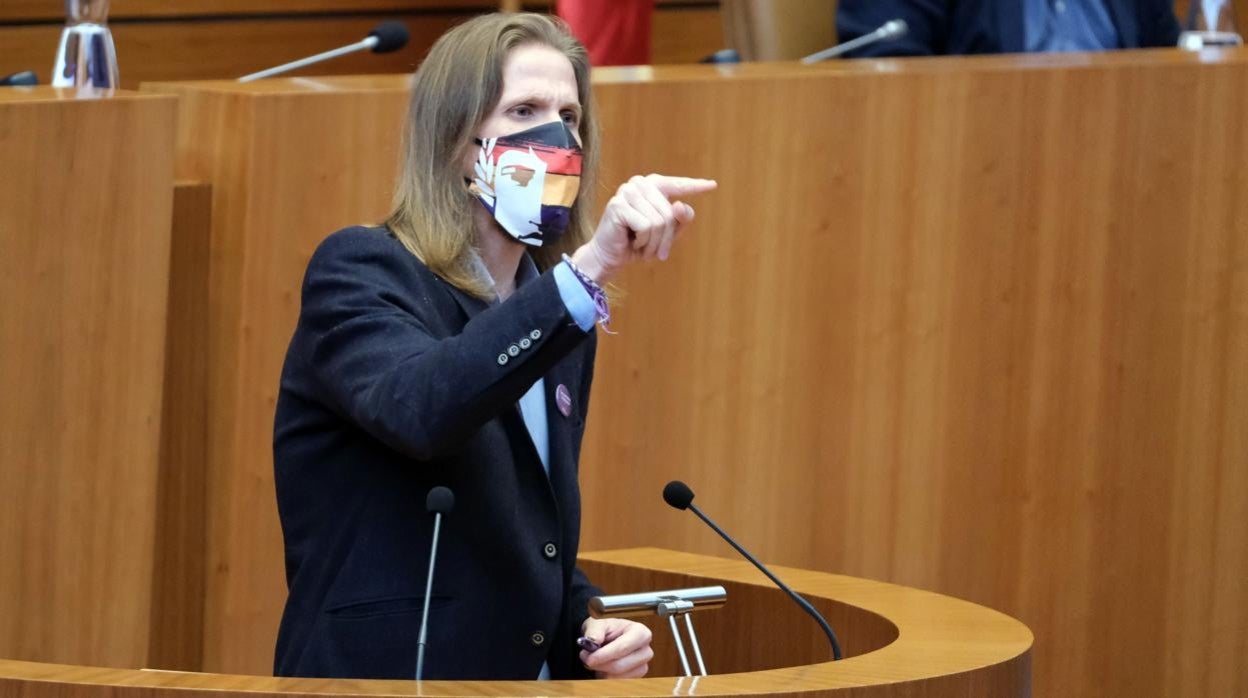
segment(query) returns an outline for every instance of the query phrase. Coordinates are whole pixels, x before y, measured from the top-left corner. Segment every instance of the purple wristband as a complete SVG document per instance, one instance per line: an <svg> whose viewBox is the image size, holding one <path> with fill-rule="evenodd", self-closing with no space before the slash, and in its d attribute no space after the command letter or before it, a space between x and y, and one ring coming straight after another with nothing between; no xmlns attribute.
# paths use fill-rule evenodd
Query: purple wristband
<svg viewBox="0 0 1248 698"><path fill-rule="evenodd" d="M568 255L564 254L562 259L580 282L593 301L598 324L609 334L614 334L609 330L610 314L607 296L604 290L590 277L575 265Z"/></svg>

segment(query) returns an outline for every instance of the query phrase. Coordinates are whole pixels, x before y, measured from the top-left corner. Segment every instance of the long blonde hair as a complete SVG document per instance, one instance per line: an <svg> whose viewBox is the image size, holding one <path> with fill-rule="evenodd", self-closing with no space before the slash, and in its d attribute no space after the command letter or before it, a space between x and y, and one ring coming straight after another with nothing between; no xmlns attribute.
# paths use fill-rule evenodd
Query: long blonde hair
<svg viewBox="0 0 1248 698"><path fill-rule="evenodd" d="M494 298L492 283L474 246L473 206L480 206L466 189L463 168L481 124L498 103L503 89L503 66L510 52L521 45L535 44L547 46L565 55L573 66L582 113L579 129L584 152L580 194L571 210L570 228L556 245L530 249L539 268L545 269L588 240L593 232L592 203L598 154L598 133L590 85L590 66L587 52L561 20L541 14L519 13L481 15L448 31L436 42L414 78L409 112L404 131L403 160L392 211L385 224L397 238L433 272L461 290L486 300Z"/></svg>

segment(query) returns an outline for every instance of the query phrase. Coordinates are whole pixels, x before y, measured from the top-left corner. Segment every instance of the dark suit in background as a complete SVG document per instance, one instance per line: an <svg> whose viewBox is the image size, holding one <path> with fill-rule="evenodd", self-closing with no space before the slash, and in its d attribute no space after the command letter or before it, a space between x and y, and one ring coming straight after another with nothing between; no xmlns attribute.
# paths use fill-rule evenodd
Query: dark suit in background
<svg viewBox="0 0 1248 698"><path fill-rule="evenodd" d="M837 11L838 40L844 42L871 32L887 21L898 18L904 19L909 25L909 34L895 41L880 42L850 54L851 57L866 57L1016 53L1026 50L1023 1L1018 0L840 0ZM1103 0L1124 48L1172 47L1177 44L1179 29L1171 0Z"/></svg>
<svg viewBox="0 0 1248 698"><path fill-rule="evenodd" d="M488 305L441 281L384 229L353 228L332 234L315 252L304 281L301 315L284 364L276 415L274 475L285 542L289 596L279 632L274 673L291 676L413 678L433 519L425 510L426 493L438 484L452 488L457 505L442 527L431 611L425 679L536 679L545 660L553 678L587 678L574 645L594 590L575 566L581 520L577 468L592 375L595 335L581 330L569 316L550 271L519 286L505 304ZM550 469L548 478L516 403L540 377L545 377ZM571 393L572 409L564 417L553 396L561 384Z"/></svg>

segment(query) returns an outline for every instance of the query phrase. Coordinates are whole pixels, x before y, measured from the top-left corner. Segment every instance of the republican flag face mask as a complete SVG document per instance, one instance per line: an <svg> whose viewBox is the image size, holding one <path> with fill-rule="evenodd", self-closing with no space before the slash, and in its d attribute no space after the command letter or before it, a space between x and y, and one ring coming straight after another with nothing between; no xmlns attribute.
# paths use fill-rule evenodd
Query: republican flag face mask
<svg viewBox="0 0 1248 698"><path fill-rule="evenodd" d="M582 151L569 127L561 120L505 136L476 141L481 144L478 160L474 165L474 177L469 184L469 191L482 203L504 230L520 242L537 247L552 244L565 233L570 223L570 212L578 193L582 164Z"/></svg>

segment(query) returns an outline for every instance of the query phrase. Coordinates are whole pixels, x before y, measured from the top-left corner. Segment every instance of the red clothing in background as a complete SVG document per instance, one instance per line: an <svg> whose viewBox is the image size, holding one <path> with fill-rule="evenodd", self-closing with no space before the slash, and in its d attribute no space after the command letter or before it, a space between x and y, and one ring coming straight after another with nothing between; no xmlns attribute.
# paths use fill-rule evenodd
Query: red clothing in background
<svg viewBox="0 0 1248 698"><path fill-rule="evenodd" d="M556 11L569 25L573 33L587 48L592 65L598 66L650 64L651 26L655 0L557 0Z"/></svg>

